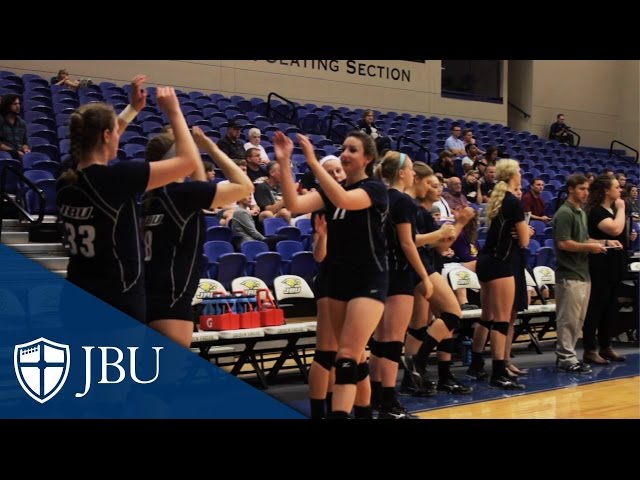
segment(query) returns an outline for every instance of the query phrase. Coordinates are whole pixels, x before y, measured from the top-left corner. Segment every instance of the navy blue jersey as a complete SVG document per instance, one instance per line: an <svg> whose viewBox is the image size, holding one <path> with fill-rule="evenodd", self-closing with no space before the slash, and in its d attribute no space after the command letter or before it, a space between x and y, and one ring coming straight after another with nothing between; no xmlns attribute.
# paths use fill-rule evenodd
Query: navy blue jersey
<svg viewBox="0 0 640 480"><path fill-rule="evenodd" d="M145 194L143 201L145 214L144 225L145 271L147 291L159 291L171 298L170 304L175 303L188 289L190 283L197 283L202 270L202 254L206 229L202 209L210 209L216 192L216 183L194 181L186 183L173 183Z"/></svg>
<svg viewBox="0 0 640 480"><path fill-rule="evenodd" d="M433 216L427 209L418 205L416 217L416 229L418 234L432 233L440 228ZM418 251L425 266L429 265L439 271L441 270L442 264L442 256L433 248L428 245L424 245L418 248Z"/></svg>
<svg viewBox="0 0 640 480"><path fill-rule="evenodd" d="M383 223L388 211L388 199L386 186L381 181L368 177L354 184L344 187L344 182L340 182L346 190L362 189L371 197L372 205L366 209L349 211L333 205L324 192L320 192L324 202L328 227L327 262L333 265L344 265L365 271L378 271L383 272L388 270Z"/></svg>
<svg viewBox="0 0 640 480"><path fill-rule="evenodd" d="M389 212L384 224L384 228L387 244L387 252L390 270L405 270L410 267L405 254L400 244L397 228L397 224L409 223L411 226L411 236L415 241L416 229L416 222L417 206L412 198L408 195L394 188L388 189L389 207Z"/></svg>
<svg viewBox="0 0 640 480"><path fill-rule="evenodd" d="M76 183L70 183L61 177L58 181L56 201L60 218L64 223L70 248L70 258L68 268L68 280L83 288L88 288L94 292L105 288L104 297L143 288L143 270L137 211L136 194L145 191L149 178L149 164L141 162L125 162L110 166L94 164L77 172L78 179Z"/></svg>
<svg viewBox="0 0 640 480"><path fill-rule="evenodd" d="M492 221L488 231L486 240L481 253L490 255L494 258L505 261L515 252L519 254L519 249L518 240L512 237L512 230L516 224L524 220L524 211L521 202L510 192L506 192L505 196L500 209Z"/></svg>

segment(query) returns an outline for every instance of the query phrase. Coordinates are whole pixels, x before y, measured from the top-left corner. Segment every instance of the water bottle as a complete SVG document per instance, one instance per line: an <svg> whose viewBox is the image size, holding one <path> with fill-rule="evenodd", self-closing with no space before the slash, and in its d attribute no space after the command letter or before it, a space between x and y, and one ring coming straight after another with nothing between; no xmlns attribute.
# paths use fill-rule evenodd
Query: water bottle
<svg viewBox="0 0 640 480"><path fill-rule="evenodd" d="M472 347L473 343L472 339L468 338L469 337L464 337L461 342L462 348L462 364L466 366L471 364L472 358Z"/></svg>

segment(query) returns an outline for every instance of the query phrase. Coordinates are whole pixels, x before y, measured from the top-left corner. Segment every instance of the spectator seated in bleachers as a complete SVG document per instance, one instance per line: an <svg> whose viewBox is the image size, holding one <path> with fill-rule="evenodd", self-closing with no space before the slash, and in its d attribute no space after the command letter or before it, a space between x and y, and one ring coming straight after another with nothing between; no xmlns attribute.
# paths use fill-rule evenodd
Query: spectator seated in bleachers
<svg viewBox="0 0 640 480"><path fill-rule="evenodd" d="M456 158L463 158L466 154L463 140L461 138L462 131L461 127L457 124L453 124L451 131L451 136L448 137L445 142L444 148L453 154Z"/></svg>
<svg viewBox="0 0 640 480"><path fill-rule="evenodd" d="M440 173L446 179L450 178L456 175L455 170L454 164L453 160L455 155L451 151L447 150L443 150L440 154L437 163L433 166L433 170L436 174Z"/></svg>
<svg viewBox="0 0 640 480"><path fill-rule="evenodd" d="M255 127L250 129L248 133L249 141L244 144L244 148L248 151L249 149L254 148L258 149L260 153L260 159L262 164L266 166L270 160L264 148L261 144L261 130Z"/></svg>
<svg viewBox="0 0 640 480"><path fill-rule="evenodd" d="M545 214L545 204L541 194L543 192L545 184L541 178L536 178L532 184L531 183L530 191L522 196L522 201L524 212L531 212L531 220L539 220L548 223L553 219Z"/></svg>
<svg viewBox="0 0 640 480"><path fill-rule="evenodd" d="M573 146L574 144L574 136L566 130L570 127L565 124L565 118L563 114L557 114L557 121L550 126L549 139L554 140Z"/></svg>
<svg viewBox="0 0 640 480"><path fill-rule="evenodd" d="M382 136L375 125L375 116L373 110L368 109L363 112L363 117L358 123L358 128L369 135L374 139L379 157L382 158L387 151L391 149L391 138L386 136Z"/></svg>
<svg viewBox="0 0 640 480"><path fill-rule="evenodd" d="M244 242L252 240L256 240L263 241L268 244L271 251L276 251L276 245L279 241L288 239L283 235L277 235L266 237L257 230L254 218L259 214L259 209L254 208L252 204L252 197L250 196L238 201L238 204L232 215L233 219L231 226L232 231L240 237L239 245Z"/></svg>
<svg viewBox="0 0 640 480"><path fill-rule="evenodd" d="M257 185L254 194L256 202L259 206L261 211L260 217L260 221L263 222L265 218L277 217L282 218L289 223L291 219L291 212L285 207L280 188L281 182L281 174L280 165L274 161L269 163L267 170L267 180Z"/></svg>
<svg viewBox="0 0 640 480"><path fill-rule="evenodd" d="M262 163L260 155L260 149L253 147L246 150L247 174L251 180L255 183L264 181L267 176L267 171L265 167Z"/></svg>
<svg viewBox="0 0 640 480"><path fill-rule="evenodd" d="M20 97L16 94L5 94L0 102L0 151L7 151L15 160L21 160L24 155L31 151L28 144L27 135L26 123L19 115L21 107L21 102Z"/></svg>
<svg viewBox="0 0 640 480"><path fill-rule="evenodd" d="M58 75L52 79L52 85L60 86L64 86L70 89L75 91L79 88L84 88L93 84L92 79L87 79L75 80L71 79L69 75L68 70L62 68L58 73Z"/></svg>
<svg viewBox="0 0 640 480"><path fill-rule="evenodd" d="M240 138L242 126L238 121L233 120L228 123L226 135L218 141L217 146L232 159L237 160L246 158L244 145Z"/></svg>

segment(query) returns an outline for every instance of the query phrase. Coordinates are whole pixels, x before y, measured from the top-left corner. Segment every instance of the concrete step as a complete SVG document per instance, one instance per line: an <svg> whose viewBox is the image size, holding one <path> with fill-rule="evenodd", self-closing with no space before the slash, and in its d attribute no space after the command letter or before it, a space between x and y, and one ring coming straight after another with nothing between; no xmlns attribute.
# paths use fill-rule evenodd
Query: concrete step
<svg viewBox="0 0 640 480"><path fill-rule="evenodd" d="M31 258L45 256L67 256L69 251L60 243L17 243L15 244L9 244L10 247L26 256Z"/></svg>
<svg viewBox="0 0 640 480"><path fill-rule="evenodd" d="M29 235L27 231L5 231L4 228L0 236L0 242L4 244L23 244L28 243L29 239Z"/></svg>
<svg viewBox="0 0 640 480"><path fill-rule="evenodd" d="M53 273L60 275L62 278L66 278L67 274L67 270L52 270L52 274Z"/></svg>
<svg viewBox="0 0 640 480"><path fill-rule="evenodd" d="M44 256L31 257L31 259L45 268L52 271L64 271L66 275L66 270L68 265L69 259L68 257L58 256L52 256L48 257Z"/></svg>

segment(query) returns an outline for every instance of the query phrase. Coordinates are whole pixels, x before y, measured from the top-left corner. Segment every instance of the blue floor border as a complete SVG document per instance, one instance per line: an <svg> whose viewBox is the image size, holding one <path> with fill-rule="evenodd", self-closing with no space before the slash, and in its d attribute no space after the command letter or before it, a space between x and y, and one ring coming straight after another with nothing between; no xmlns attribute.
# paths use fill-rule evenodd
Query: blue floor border
<svg viewBox="0 0 640 480"><path fill-rule="evenodd" d="M528 369L528 375L518 379L526 386L526 390L514 391L508 391L490 388L486 381L476 381L465 378L460 378L464 383L474 388L473 393L466 395L456 395L438 394L432 397L400 397L401 403L410 411L414 413L506 398L510 398L564 388L589 384L616 379L632 377L640 375L640 354L626 354L627 362L613 362L606 366L594 366L591 374L582 375L559 372L555 366L536 367Z"/></svg>

